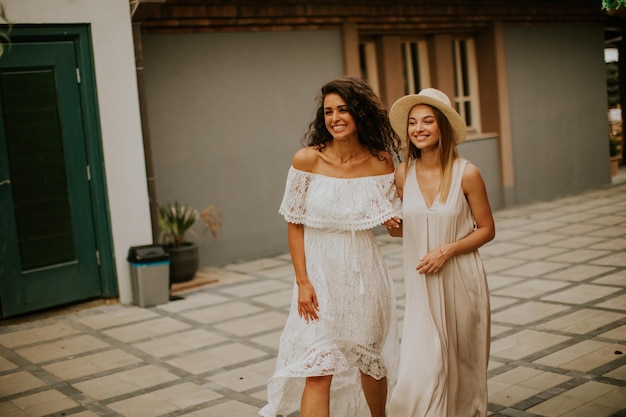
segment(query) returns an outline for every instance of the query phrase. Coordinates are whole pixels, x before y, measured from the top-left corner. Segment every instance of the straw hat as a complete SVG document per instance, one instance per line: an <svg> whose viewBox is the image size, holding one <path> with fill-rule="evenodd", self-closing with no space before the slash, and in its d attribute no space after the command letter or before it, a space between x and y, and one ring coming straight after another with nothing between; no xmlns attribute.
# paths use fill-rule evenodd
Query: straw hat
<svg viewBox="0 0 626 417"><path fill-rule="evenodd" d="M457 145L465 140L467 129L465 123L461 117L451 106L450 100L446 94L439 90L434 88L427 88L422 90L417 94L407 95L397 100L392 106L389 113L390 121L393 128L400 137L404 139L406 137L408 121L408 116L411 109L418 104L426 104L436 108L444 114L451 125L454 135L454 140Z"/></svg>

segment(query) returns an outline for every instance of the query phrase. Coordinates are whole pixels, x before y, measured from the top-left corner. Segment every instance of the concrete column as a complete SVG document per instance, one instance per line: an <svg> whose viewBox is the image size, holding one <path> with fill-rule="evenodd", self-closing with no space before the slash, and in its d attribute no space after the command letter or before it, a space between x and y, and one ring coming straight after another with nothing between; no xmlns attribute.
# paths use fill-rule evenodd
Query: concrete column
<svg viewBox="0 0 626 417"><path fill-rule="evenodd" d="M501 175L505 208L515 204L513 150L512 141L508 83L504 39L504 32L502 22L496 22L494 28L494 32L496 64L496 81L498 94L499 112L500 116L499 123L500 133L499 137L500 151Z"/></svg>

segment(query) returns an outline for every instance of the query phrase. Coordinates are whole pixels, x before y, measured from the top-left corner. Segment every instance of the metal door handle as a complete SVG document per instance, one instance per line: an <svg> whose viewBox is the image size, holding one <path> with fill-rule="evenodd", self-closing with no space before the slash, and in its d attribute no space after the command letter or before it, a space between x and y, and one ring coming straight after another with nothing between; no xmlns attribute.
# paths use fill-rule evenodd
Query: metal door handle
<svg viewBox="0 0 626 417"><path fill-rule="evenodd" d="M0 181L0 186L5 185L5 184L10 185L10 181L9 179L5 179L7 180Z"/></svg>

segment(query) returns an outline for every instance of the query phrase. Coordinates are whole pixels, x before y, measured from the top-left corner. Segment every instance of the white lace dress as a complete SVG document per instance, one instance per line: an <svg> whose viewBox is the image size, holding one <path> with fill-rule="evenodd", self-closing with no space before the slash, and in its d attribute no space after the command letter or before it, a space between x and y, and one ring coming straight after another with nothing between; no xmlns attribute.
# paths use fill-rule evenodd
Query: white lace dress
<svg viewBox="0 0 626 417"><path fill-rule="evenodd" d="M315 289L319 304L319 320L307 323L297 314L297 287L295 283L289 316L281 337L275 373L268 382L268 403L259 413L266 417L289 414L299 409L305 378L311 376L334 375L331 387L331 416L344 417L356 416L368 410L361 387L359 370L377 379L387 376L389 393L395 382L399 352L393 283L371 229L401 212L401 203L396 195L393 174L348 179L331 177L300 171L290 167L285 192L279 211L289 223L304 224L304 242L308 277Z"/></svg>

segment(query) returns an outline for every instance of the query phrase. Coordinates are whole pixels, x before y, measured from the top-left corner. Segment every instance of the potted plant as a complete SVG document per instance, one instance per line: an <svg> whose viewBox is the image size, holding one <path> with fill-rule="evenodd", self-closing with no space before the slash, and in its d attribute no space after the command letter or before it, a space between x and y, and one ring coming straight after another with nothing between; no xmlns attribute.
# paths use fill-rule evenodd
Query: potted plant
<svg viewBox="0 0 626 417"><path fill-rule="evenodd" d="M193 279L199 267L199 253L197 244L186 239L188 234L197 234L191 229L201 217L203 219L204 233L209 231L215 238L221 226L221 210L212 205L200 211L190 206L176 202L158 206L158 221L160 232L160 241L170 258L170 283L185 282Z"/></svg>

